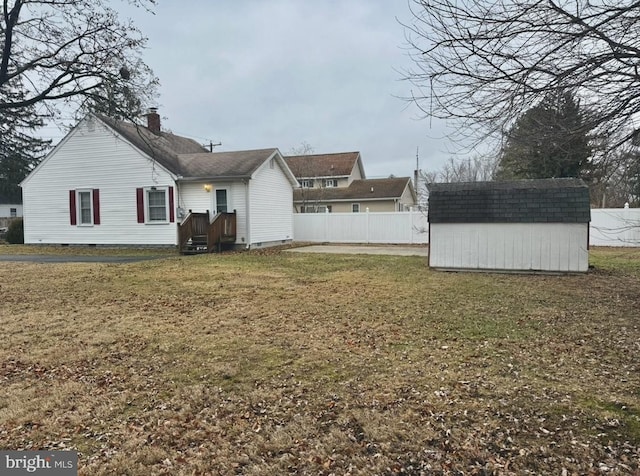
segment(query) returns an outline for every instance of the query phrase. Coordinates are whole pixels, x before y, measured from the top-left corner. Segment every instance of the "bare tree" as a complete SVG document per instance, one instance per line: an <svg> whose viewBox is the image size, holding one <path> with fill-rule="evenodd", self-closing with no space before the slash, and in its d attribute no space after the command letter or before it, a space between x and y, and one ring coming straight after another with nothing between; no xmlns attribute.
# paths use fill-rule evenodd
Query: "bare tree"
<svg viewBox="0 0 640 476"><path fill-rule="evenodd" d="M0 61L0 114L40 104L47 106L50 114L55 115L62 103L73 103L76 109L97 109L116 117L134 118L145 106L145 101L153 97L157 80L139 57L146 40L131 22L121 22L116 12L107 0L2 0L0 8L0 42L2 46ZM19 96L2 94L9 84L23 84L23 94ZM152 6L156 0L131 0L127 2L143 9Z"/></svg>
<svg viewBox="0 0 640 476"><path fill-rule="evenodd" d="M427 184L437 182L443 182L447 183L454 182L469 182L488 181L493 180L497 170L498 161L494 158L476 155L470 158L464 159L455 159L450 157L440 170L421 172L421 178Z"/></svg>
<svg viewBox="0 0 640 476"><path fill-rule="evenodd" d="M635 117L640 111L640 73L638 66L640 59L640 1L604 0L595 1L581 0L411 0L412 22L406 25L407 38L416 66L406 76L416 87L412 97L427 116L460 120L461 126L456 133L466 133L477 142L492 136L501 137L525 110L540 103L546 94L554 91L571 90L581 99L581 104L593 111L589 116L590 123L582 126L604 138L610 151L628 142L639 132L634 125Z"/></svg>

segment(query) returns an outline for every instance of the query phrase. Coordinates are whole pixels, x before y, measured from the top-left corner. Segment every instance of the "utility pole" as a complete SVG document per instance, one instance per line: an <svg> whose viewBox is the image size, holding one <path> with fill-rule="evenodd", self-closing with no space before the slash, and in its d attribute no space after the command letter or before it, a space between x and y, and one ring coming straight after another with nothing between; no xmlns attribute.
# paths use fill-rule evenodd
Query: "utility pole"
<svg viewBox="0 0 640 476"><path fill-rule="evenodd" d="M210 139L209 144L203 144L202 146L206 148L209 148L210 152L213 152L213 148L217 146L221 146L222 144L221 142L215 143L213 143Z"/></svg>

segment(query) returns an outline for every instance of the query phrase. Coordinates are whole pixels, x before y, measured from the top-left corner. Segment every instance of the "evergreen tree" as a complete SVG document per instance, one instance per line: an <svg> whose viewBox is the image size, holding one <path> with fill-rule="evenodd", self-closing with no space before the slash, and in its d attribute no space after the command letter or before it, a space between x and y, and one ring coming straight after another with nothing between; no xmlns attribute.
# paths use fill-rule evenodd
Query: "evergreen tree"
<svg viewBox="0 0 640 476"><path fill-rule="evenodd" d="M0 109L0 195L12 201L21 201L21 193L19 184L37 164L45 154L51 142L33 136L34 131L43 126L43 118L37 115L34 106L25 107L6 109ZM20 102L24 98L23 89L15 82L4 84L0 89L0 103Z"/></svg>
<svg viewBox="0 0 640 476"><path fill-rule="evenodd" d="M584 116L578 103L570 92L560 92L547 95L542 102L526 111L515 123L506 135L506 139L501 152L497 179L524 179L574 177L587 177L592 151L590 144L591 139Z"/></svg>

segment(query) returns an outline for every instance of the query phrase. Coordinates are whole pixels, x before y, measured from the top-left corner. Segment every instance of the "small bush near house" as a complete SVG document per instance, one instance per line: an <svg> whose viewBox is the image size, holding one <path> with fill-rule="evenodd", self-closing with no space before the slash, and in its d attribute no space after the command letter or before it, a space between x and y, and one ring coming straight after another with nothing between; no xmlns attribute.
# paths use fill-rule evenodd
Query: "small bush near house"
<svg viewBox="0 0 640 476"><path fill-rule="evenodd" d="M6 238L7 242L11 244L24 244L24 234L23 219L17 219L10 223L7 231Z"/></svg>

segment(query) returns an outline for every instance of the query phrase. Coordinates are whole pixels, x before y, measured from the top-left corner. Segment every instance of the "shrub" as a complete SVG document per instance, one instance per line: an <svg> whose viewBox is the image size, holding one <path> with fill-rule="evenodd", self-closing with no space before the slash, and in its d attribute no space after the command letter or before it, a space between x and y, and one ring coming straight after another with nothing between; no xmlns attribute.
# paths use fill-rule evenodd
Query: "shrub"
<svg viewBox="0 0 640 476"><path fill-rule="evenodd" d="M9 225L7 232L6 239L8 243L13 244L24 244L24 234L23 219L20 218L12 221Z"/></svg>

